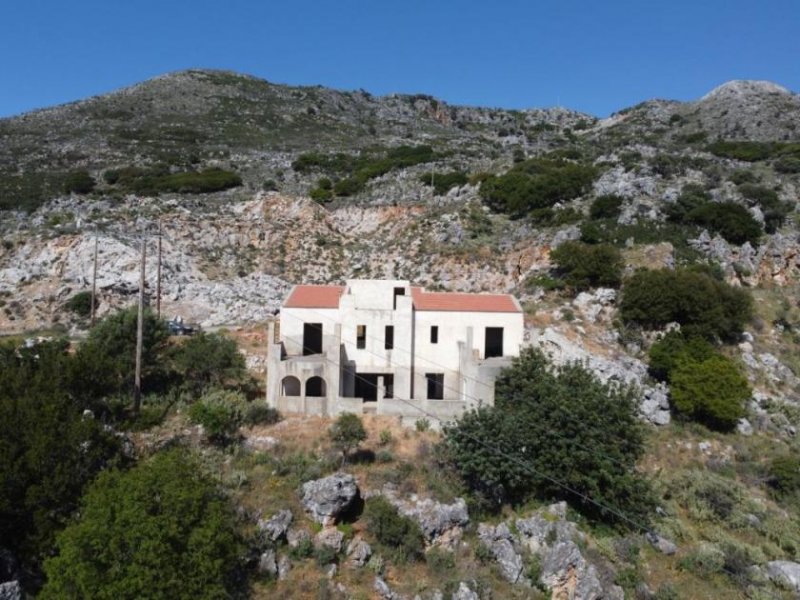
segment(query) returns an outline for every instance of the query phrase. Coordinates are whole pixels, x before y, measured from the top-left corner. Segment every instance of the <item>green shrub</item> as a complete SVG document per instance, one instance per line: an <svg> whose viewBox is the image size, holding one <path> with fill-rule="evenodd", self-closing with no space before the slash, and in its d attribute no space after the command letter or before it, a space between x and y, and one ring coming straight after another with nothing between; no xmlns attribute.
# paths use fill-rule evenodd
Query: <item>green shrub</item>
<svg viewBox="0 0 800 600"><path fill-rule="evenodd" d="M757 183L759 180L759 178L755 172L749 169L737 169L731 173L729 178L732 183L739 185L746 183Z"/></svg>
<svg viewBox="0 0 800 600"><path fill-rule="evenodd" d="M262 185L262 190L266 192L275 192L279 190L278 185L276 181L272 179L267 179Z"/></svg>
<svg viewBox="0 0 800 600"><path fill-rule="evenodd" d="M184 379L184 384L197 394L211 387L239 386L249 379L244 358L240 352L234 339L221 333L208 333L202 332L188 338L173 350L172 358L176 369Z"/></svg>
<svg viewBox="0 0 800 600"><path fill-rule="evenodd" d="M462 171L453 171L445 173L437 173L431 172L425 173L418 178L425 185L430 187L433 182L434 192L437 195L444 195L452 189L467 184L468 178L466 174Z"/></svg>
<svg viewBox="0 0 800 600"><path fill-rule="evenodd" d="M416 431L421 433L429 430L431 426L430 420L424 417L416 420L415 423L415 427Z"/></svg>
<svg viewBox="0 0 800 600"><path fill-rule="evenodd" d="M614 195L604 195L596 198L592 203L590 207L590 217L593 219L616 219L620 214L624 198Z"/></svg>
<svg viewBox="0 0 800 600"><path fill-rule="evenodd" d="M207 436L214 441L225 441L238 432L239 427L243 424L246 402L245 398L238 392L219 390L214 390L207 393L192 405L189 410L189 418L195 424L202 425Z"/></svg>
<svg viewBox="0 0 800 600"><path fill-rule="evenodd" d="M704 273L687 269L640 270L624 282L620 304L620 315L623 321L651 329L658 329L677 321L687 337L699 336L708 339L735 340L752 316L752 301L749 293L743 289L735 288Z"/></svg>
<svg viewBox="0 0 800 600"><path fill-rule="evenodd" d="M752 394L747 380L733 362L724 356L718 354L699 362L691 360L678 360L670 375L671 395L676 410L715 429L726 431L732 430L736 425L738 420L746 414L745 404Z"/></svg>
<svg viewBox="0 0 800 600"><path fill-rule="evenodd" d="M391 443L393 439L391 431L387 429L382 429L379 434L379 445L385 446Z"/></svg>
<svg viewBox="0 0 800 600"><path fill-rule="evenodd" d="M480 193L485 204L495 211L509 214L515 218L523 217L533 210L550 207L557 203L571 200L587 192L597 175L597 170L591 166L577 164L564 160L555 160L543 158L528 159L516 165L505 174L488 178L481 183Z"/></svg>
<svg viewBox="0 0 800 600"><path fill-rule="evenodd" d="M262 401L256 401L250 402L244 412L243 423L249 426L274 424L281 420L280 413L275 409L267 405Z"/></svg>
<svg viewBox="0 0 800 600"><path fill-rule="evenodd" d="M64 307L79 316L84 318L90 316L92 307L92 295L90 291L84 291L74 294L66 303Z"/></svg>
<svg viewBox="0 0 800 600"><path fill-rule="evenodd" d="M788 203L781 202L778 195L774 190L761 186L747 183L738 186L739 191L751 204L755 204L759 206L764 216L764 220L765 228L768 233L774 233L778 227L782 225L785 220L786 216L790 211L791 207Z"/></svg>
<svg viewBox="0 0 800 600"><path fill-rule="evenodd" d="M761 226L744 206L731 202L724 202L720 203L710 202L691 210L685 217L686 222L710 229L713 233L718 233L728 242L739 245L749 242L753 245L757 244L762 232Z"/></svg>
<svg viewBox="0 0 800 600"><path fill-rule="evenodd" d="M777 172L787 174L795 174L800 173L800 156L785 156L780 158L774 163L774 167Z"/></svg>
<svg viewBox="0 0 800 600"><path fill-rule="evenodd" d="M719 141L711 144L707 147L708 151L720 157L752 162L764 160L772 156L774 149L774 145L767 142L741 141Z"/></svg>
<svg viewBox="0 0 800 600"><path fill-rule="evenodd" d="M63 185L63 189L65 193L87 194L94 190L96 183L93 177L85 170L77 170L68 174Z"/></svg>
<svg viewBox="0 0 800 600"><path fill-rule="evenodd" d="M329 436L334 446L342 452L342 465L346 462L347 455L352 450L358 447L359 444L367 438L366 430L364 428L362 420L358 415L351 413L341 413L329 430Z"/></svg>
<svg viewBox="0 0 800 600"><path fill-rule="evenodd" d="M590 372L578 364L552 368L542 351L527 349L497 378L495 405L467 412L454 424L445 427L444 447L448 461L473 493L490 500L498 507L505 502L523 502L532 497L543 499L563 498L593 517L626 526L619 513L646 524L653 505L653 496L648 483L637 474L635 467L644 450L643 426L638 419L634 391L627 388L603 384Z"/></svg>
<svg viewBox="0 0 800 600"><path fill-rule="evenodd" d="M316 561L319 566L323 567L337 562L337 553L335 549L327 545L323 544L314 550L314 556Z"/></svg>
<svg viewBox="0 0 800 600"><path fill-rule="evenodd" d="M439 547L434 547L429 550L424 557L429 569L434 573L441 575L450 574L456 567L455 558L453 552Z"/></svg>
<svg viewBox="0 0 800 600"><path fill-rule="evenodd" d="M212 168L199 171L188 171L172 173L167 165L158 165L153 167L125 167L121 169L109 170L104 173L105 180L126 190L140 194L156 195L169 192L176 193L211 193L242 186L242 180L238 174L217 168Z"/></svg>
<svg viewBox="0 0 800 600"><path fill-rule="evenodd" d="M407 517L401 515L384 497L376 496L367 500L365 505L364 516L367 531L390 553L399 561L416 560L423 556L424 544L422 533L416 522Z"/></svg>
<svg viewBox="0 0 800 600"><path fill-rule="evenodd" d="M800 491L800 459L794 456L791 455L787 456L780 456L773 459L769 466L769 485L780 494L786 494Z"/></svg>
<svg viewBox="0 0 800 600"><path fill-rule="evenodd" d="M690 183L683 186L680 194L674 203L667 206L666 213L668 220L679 223L686 222L686 216L692 211L710 202L711 198L704 186Z"/></svg>
<svg viewBox="0 0 800 600"><path fill-rule="evenodd" d="M687 339L680 332L674 331L669 333L651 346L649 353L649 372L655 378L662 381L669 381L671 374L679 362L683 360L688 360L696 362L701 362L713 356L717 353L713 345L704 339L696 337Z"/></svg>
<svg viewBox="0 0 800 600"><path fill-rule="evenodd" d="M201 468L180 449L161 453L127 472L114 470L103 472L90 487L83 500L79 519L57 536L58 555L45 561L47 581L39 597L45 599L113 598L130 599L149 597L178 598L231 598L242 547L235 529L235 519L232 511L212 480L203 475Z"/></svg>
<svg viewBox="0 0 800 600"><path fill-rule="evenodd" d="M606 244L592 245L574 241L568 241L555 248L551 253L551 259L555 264L560 275L569 286L577 290L584 290L593 287L618 287L621 282L624 262L620 251L614 247Z"/></svg>
<svg viewBox="0 0 800 600"><path fill-rule="evenodd" d="M299 560L309 558L314 555L315 549L312 541L309 537L304 537L299 540L296 546L289 548L289 555L292 559Z"/></svg>

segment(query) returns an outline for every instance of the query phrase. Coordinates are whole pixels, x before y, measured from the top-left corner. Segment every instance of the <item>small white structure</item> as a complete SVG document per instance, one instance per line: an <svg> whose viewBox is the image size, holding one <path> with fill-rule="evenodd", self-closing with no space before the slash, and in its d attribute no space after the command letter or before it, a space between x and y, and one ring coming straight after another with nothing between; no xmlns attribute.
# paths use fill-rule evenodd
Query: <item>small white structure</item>
<svg viewBox="0 0 800 600"><path fill-rule="evenodd" d="M512 295L427 292L402 280L349 280L345 286L299 285L294 287L280 311L280 320L269 324L267 382L267 402L282 412L334 415L343 412L373 412L417 419L429 413L446 421L479 404L494 404L494 378L519 352L523 337L523 314L518 301Z"/></svg>

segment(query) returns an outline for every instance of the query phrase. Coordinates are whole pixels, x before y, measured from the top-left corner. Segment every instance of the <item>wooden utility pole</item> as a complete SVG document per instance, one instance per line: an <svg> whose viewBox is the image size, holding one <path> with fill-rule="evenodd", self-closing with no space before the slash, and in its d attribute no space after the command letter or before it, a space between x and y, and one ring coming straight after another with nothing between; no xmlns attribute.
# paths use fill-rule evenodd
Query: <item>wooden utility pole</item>
<svg viewBox="0 0 800 600"><path fill-rule="evenodd" d="M95 233L94 255L93 268L93 272L91 296L91 312L90 323L92 327L95 323L96 301L96 284L97 276L98 254L98 238L96 230Z"/></svg>
<svg viewBox="0 0 800 600"><path fill-rule="evenodd" d="M156 310L159 321L161 317L161 271L162 249L162 226L161 221L159 218L158 227L158 249L157 272L156 295Z"/></svg>
<svg viewBox="0 0 800 600"><path fill-rule="evenodd" d="M141 400L141 369L143 342L144 299L145 277L146 251L146 239L143 233L142 240L141 259L139 288L138 309L136 350L135 361L134 398L133 415L139 415Z"/></svg>

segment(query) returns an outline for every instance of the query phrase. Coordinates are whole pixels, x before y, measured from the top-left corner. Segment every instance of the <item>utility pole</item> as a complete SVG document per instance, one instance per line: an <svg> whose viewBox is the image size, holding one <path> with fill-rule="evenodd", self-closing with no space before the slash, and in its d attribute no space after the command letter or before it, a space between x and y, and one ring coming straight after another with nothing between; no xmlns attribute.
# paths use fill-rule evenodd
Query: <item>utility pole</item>
<svg viewBox="0 0 800 600"><path fill-rule="evenodd" d="M159 218L158 227L158 249L157 272L156 295L156 310L159 321L161 317L161 271L162 249L162 224Z"/></svg>
<svg viewBox="0 0 800 600"><path fill-rule="evenodd" d="M139 414L141 399L141 370L143 339L144 301L145 274L146 254L146 238L143 231L142 238L141 261L140 272L138 307L137 330L135 365L134 396L134 402L133 411L135 416Z"/></svg>
<svg viewBox="0 0 800 600"><path fill-rule="evenodd" d="M93 272L91 296L91 310L90 325L94 326L95 322L96 304L96 284L97 276L98 254L98 237L97 232L95 229Z"/></svg>

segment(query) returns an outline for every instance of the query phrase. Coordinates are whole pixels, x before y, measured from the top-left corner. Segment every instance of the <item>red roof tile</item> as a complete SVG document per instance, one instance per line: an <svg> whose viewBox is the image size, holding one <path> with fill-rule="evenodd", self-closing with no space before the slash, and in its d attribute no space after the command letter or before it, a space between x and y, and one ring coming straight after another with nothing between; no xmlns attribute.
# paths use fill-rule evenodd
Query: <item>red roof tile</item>
<svg viewBox="0 0 800 600"><path fill-rule="evenodd" d="M339 308L339 300L345 289L345 286L323 285L296 285L282 306L289 308Z"/></svg>
<svg viewBox="0 0 800 600"><path fill-rule="evenodd" d="M512 295L505 294L494 294L425 292L420 287L412 287L412 296L415 309L421 311L452 311L475 312L522 312Z"/></svg>

